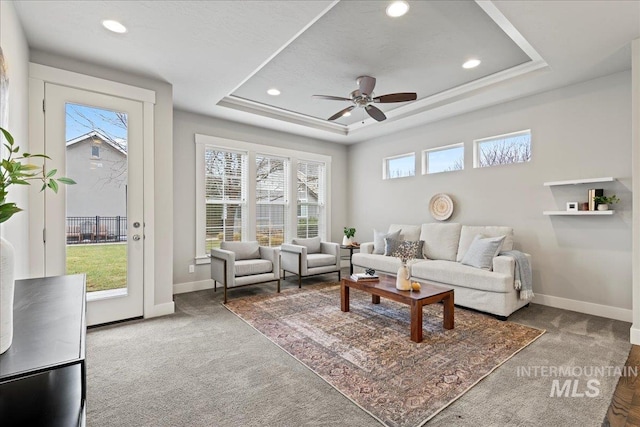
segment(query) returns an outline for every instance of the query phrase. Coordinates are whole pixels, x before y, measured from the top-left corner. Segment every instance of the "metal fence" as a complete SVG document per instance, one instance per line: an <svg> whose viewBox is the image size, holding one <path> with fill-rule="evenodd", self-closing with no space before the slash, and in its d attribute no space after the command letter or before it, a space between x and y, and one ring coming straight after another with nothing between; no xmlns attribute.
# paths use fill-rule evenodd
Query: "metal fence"
<svg viewBox="0 0 640 427"><path fill-rule="evenodd" d="M92 217L66 217L66 238L67 244L89 243L112 242L127 241L127 217L120 216L110 217L94 216Z"/></svg>

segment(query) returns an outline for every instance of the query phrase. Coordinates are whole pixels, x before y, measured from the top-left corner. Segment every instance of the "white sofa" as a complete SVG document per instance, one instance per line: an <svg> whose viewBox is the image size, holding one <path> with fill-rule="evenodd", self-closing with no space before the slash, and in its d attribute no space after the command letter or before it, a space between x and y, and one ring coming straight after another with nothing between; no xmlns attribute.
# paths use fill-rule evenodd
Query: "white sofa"
<svg viewBox="0 0 640 427"><path fill-rule="evenodd" d="M412 280L421 280L443 285L454 289L455 304L495 315L499 318L504 319L520 308L528 304L529 300L521 300L514 286L515 259L507 256L497 256L493 258L491 271L465 265L460 263L476 235L480 234L486 237L506 236L501 251L513 250L513 229L509 227L485 226L468 226L455 223L429 223L418 226L412 225L392 224L387 232L401 231L400 240L416 241L420 240L424 241L423 248L424 259L416 259L409 262ZM351 259L355 271L362 271L367 268L375 269L377 273L396 274L401 264L400 258L374 253L374 242L360 244L360 253L355 253ZM531 256L526 254L530 264Z"/></svg>

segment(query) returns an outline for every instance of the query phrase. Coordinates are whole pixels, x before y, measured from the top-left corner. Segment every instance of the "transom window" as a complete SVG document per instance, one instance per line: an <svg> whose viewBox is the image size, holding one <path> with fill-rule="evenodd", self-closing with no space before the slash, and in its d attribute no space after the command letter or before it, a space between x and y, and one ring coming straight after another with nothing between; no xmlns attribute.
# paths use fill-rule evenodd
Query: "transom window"
<svg viewBox="0 0 640 427"><path fill-rule="evenodd" d="M392 179L406 177L415 176L415 153L410 153L406 154L384 158L383 163L383 179Z"/></svg>
<svg viewBox="0 0 640 427"><path fill-rule="evenodd" d="M464 169L464 144L462 143L434 148L423 151L423 174L428 174L453 171L462 170Z"/></svg>
<svg viewBox="0 0 640 427"><path fill-rule="evenodd" d="M507 134L474 140L474 167L478 168L517 163L529 162L531 159L531 130L525 130Z"/></svg>

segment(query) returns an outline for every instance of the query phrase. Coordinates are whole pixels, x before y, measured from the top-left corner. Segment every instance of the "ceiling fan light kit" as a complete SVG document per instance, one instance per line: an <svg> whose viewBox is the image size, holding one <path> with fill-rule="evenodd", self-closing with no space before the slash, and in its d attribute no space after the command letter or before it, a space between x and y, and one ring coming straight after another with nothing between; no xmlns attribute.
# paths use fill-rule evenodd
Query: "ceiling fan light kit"
<svg viewBox="0 0 640 427"><path fill-rule="evenodd" d="M354 104L331 116L328 120L332 121L344 116L356 107L361 107L375 120L379 122L383 121L387 118L383 112L372 104L377 103L391 103L413 101L417 99L417 94L413 92L393 93L375 97L373 92L376 82L376 78L369 76L361 76L356 79L357 89L351 92L349 98L326 95L313 95L313 99L318 99L342 101L349 101Z"/></svg>

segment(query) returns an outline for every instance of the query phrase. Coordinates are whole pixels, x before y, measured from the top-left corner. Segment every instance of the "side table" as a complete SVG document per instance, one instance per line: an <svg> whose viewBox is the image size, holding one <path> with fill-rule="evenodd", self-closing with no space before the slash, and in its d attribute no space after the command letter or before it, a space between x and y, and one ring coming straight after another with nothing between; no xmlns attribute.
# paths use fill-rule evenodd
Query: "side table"
<svg viewBox="0 0 640 427"><path fill-rule="evenodd" d="M352 258L354 250L360 251L360 246L348 245L340 245L340 248L343 249L348 250L349 252L350 276L351 275L353 274L353 269Z"/></svg>

